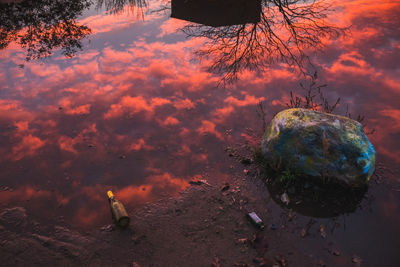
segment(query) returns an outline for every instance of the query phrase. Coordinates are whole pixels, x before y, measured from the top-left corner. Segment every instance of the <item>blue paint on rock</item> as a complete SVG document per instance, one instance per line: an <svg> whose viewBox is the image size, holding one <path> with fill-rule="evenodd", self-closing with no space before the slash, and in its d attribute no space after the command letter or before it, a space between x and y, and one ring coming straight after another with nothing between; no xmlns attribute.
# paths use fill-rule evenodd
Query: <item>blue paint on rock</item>
<svg viewBox="0 0 400 267"><path fill-rule="evenodd" d="M358 122L346 117L309 110L296 108L284 110L276 115L271 122L264 135L261 146L264 158L269 166L280 171L289 171L300 176L310 176L319 178L325 180L335 180L355 187L367 184L374 171L376 154L375 150L365 134L362 125Z"/></svg>

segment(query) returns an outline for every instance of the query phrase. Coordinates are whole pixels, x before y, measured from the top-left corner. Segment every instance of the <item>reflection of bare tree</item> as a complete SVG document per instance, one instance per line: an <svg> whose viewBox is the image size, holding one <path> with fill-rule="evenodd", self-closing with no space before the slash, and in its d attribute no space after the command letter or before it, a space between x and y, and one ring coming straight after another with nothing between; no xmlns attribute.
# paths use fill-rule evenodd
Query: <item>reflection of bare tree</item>
<svg viewBox="0 0 400 267"><path fill-rule="evenodd" d="M97 0L97 9L99 9L103 7L104 6L109 13L116 14L126 11L131 14L135 15L139 18L143 19L144 17L144 11L148 6L147 0Z"/></svg>
<svg viewBox="0 0 400 267"><path fill-rule="evenodd" d="M318 49L322 48L324 38L334 38L344 33L345 29L336 27L327 23L325 19L330 7L326 4L320 1L286 0L263 0L260 22L218 27L212 27L196 24L187 25L183 30L190 37L206 37L207 41L203 48L196 52L199 56L212 59L212 65L208 68L212 72L223 75L223 82L230 82L236 79L240 71L247 69L254 70L261 69L276 61L282 61L290 66L297 66L304 72L308 57L305 51L309 48Z"/></svg>
<svg viewBox="0 0 400 267"><path fill-rule="evenodd" d="M22 1L8 1L8 3L0 3L0 49L6 48L11 42L15 42L27 49L27 54L26 59L30 60L45 57L51 55L54 49L62 48L63 54L69 57L73 56L81 46L81 40L92 31L87 27L76 23L75 18L80 15L84 8L88 7L91 3L87 0L24 0Z"/></svg>

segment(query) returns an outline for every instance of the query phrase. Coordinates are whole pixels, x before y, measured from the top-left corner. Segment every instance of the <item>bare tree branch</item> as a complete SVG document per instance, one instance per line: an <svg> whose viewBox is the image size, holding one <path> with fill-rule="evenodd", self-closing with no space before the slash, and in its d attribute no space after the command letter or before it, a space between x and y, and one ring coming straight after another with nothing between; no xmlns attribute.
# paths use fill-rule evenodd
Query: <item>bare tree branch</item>
<svg viewBox="0 0 400 267"><path fill-rule="evenodd" d="M323 2L295 0L263 0L260 22L240 25L213 27L196 24L191 24L181 29L190 37L205 37L207 41L201 49L196 52L199 57L211 59L213 63L207 68L210 72L222 75L222 83L229 83L235 81L242 70L261 70L275 62L282 62L295 67L305 75L307 65L310 61L306 51L310 48L318 50L324 47L323 38L335 38L346 33L347 29L337 27L326 22L327 13L331 11L330 6Z"/></svg>
<svg viewBox="0 0 400 267"><path fill-rule="evenodd" d="M125 11L129 13L129 14L136 15L138 19L144 19L144 13L147 8L148 8L148 4L147 0L97 0L96 7L96 9L100 9L104 6L109 13L112 14L118 14Z"/></svg>
<svg viewBox="0 0 400 267"><path fill-rule="evenodd" d="M81 47L81 40L85 37L90 34L91 30L86 26L78 24L75 19L82 13L82 11L90 5L90 1L86 0L25 0L6 3L0 3L0 49L6 48L11 42L15 42L19 44L27 50L26 61L34 59L46 57L52 54L54 49L61 48L64 55L71 58Z"/></svg>

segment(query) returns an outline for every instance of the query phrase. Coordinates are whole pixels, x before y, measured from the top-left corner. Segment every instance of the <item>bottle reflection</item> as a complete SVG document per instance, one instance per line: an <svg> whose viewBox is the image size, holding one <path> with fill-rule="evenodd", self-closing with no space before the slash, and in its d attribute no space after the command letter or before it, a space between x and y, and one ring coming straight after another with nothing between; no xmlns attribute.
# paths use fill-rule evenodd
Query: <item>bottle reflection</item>
<svg viewBox="0 0 400 267"><path fill-rule="evenodd" d="M87 26L79 25L76 21L76 17L80 15L84 9L90 5L90 1L86 0L56 0L52 1L42 0L0 0L0 8L1 12L0 21L0 49L4 49L8 47L10 43L15 42L27 50L26 61L50 56L53 52L53 50L61 48L64 55L71 58L82 46L81 41L84 37L90 34L91 30Z"/></svg>

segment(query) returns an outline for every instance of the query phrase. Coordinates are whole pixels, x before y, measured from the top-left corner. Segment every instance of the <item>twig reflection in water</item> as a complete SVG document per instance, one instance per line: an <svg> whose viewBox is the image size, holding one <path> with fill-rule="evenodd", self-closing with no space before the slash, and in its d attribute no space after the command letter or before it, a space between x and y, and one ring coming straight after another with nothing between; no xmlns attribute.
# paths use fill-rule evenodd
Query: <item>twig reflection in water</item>
<svg viewBox="0 0 400 267"><path fill-rule="evenodd" d="M321 1L305 3L301 0L287 1L279 1L262 0L259 7L260 12L259 19L250 22L247 13L242 24L233 23L227 26L226 19L218 25L225 25L216 27L199 24L192 24L185 26L182 30L190 37L201 37L207 40L203 47L196 52L199 57L211 59L212 63L207 69L211 72L221 75L223 83L235 81L242 70L256 70L261 71L275 62L282 62L305 73L310 61L309 56L305 51L310 48L317 50L324 46L323 38L335 38L346 33L347 29L338 27L327 22L325 18L331 10L329 5ZM181 4L180 10L190 6ZM256 7L248 10L253 14ZM225 7L220 0L220 7ZM216 14L221 20L221 14ZM183 14L183 10L178 13ZM200 22L199 19L193 21ZM188 18L180 17L185 20Z"/></svg>

